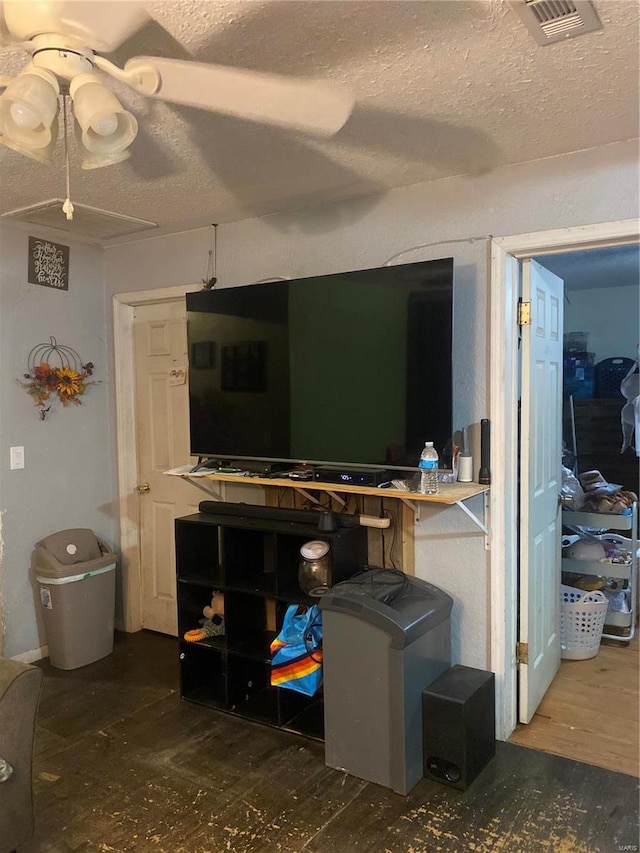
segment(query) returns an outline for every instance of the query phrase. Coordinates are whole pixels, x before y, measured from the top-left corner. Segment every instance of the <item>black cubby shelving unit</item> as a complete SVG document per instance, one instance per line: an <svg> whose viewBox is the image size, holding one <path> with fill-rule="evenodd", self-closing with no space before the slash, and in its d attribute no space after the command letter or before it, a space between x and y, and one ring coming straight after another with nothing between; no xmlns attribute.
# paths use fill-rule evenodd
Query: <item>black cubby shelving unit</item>
<svg viewBox="0 0 640 853"><path fill-rule="evenodd" d="M297 576L301 545L312 539L327 540L331 549L334 583L345 579L367 563L367 535L364 527L339 528L333 532L319 531L310 512L310 524L286 522L283 510L283 519L236 516L202 512L177 519L175 523L181 695L183 699L314 738L323 740L323 710L321 694L311 697L270 685L270 644L280 628L288 605L318 602L304 594L298 584ZM205 605L209 604L214 590L223 593L225 605L225 635L193 643L182 640L186 631L197 628Z"/></svg>

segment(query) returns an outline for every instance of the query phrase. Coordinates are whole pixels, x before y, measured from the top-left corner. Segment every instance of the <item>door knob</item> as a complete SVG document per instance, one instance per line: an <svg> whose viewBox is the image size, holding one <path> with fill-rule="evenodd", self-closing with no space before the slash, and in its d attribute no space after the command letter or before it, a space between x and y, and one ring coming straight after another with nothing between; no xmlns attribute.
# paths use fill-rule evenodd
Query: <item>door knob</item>
<svg viewBox="0 0 640 853"><path fill-rule="evenodd" d="M563 492L558 492L558 505L569 505L573 503L574 497L573 495Z"/></svg>
<svg viewBox="0 0 640 853"><path fill-rule="evenodd" d="M139 484L137 487L137 492L141 494L145 493L150 491L150 484L147 482L146 482Z"/></svg>

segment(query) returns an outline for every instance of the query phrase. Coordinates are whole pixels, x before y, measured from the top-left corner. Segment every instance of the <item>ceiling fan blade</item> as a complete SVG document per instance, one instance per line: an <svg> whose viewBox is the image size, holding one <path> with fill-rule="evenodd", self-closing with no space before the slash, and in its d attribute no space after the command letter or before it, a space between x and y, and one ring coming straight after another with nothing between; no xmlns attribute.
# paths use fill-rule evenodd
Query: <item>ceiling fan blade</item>
<svg viewBox="0 0 640 853"><path fill-rule="evenodd" d="M163 100L272 125L277 125L326 136L333 135L345 124L354 106L354 98L348 91L333 83L304 79L299 79L223 66L152 57L135 57L127 62L124 69L131 85L139 91Z"/></svg>
<svg viewBox="0 0 640 853"><path fill-rule="evenodd" d="M25 2L21 0L4 0L4 16L6 27L17 42L27 41L40 33L56 33L79 39L82 44L91 46L92 50L110 53L145 24L150 18L142 3L131 0L124 2L106 2L102 0L44 0L40 2Z"/></svg>

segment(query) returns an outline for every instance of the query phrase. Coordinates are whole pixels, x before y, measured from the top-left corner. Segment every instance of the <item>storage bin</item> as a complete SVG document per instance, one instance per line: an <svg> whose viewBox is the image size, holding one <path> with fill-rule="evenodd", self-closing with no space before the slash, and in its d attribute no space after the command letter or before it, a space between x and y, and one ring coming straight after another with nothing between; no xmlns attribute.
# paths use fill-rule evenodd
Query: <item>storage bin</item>
<svg viewBox="0 0 640 853"><path fill-rule="evenodd" d="M587 592L561 584L561 613L560 624L561 658L571 660L590 659L598 654L608 607L607 597L600 591Z"/></svg>
<svg viewBox="0 0 640 853"><path fill-rule="evenodd" d="M600 361L596 366L596 396L599 398L613 399L618 398L623 399L623 395L620 389L621 382L635 363L633 359L625 357L614 357Z"/></svg>
<svg viewBox="0 0 640 853"><path fill-rule="evenodd" d="M563 347L565 351L572 352L583 351L587 349L589 333L582 331L574 331L570 332L565 332L563 336Z"/></svg>
<svg viewBox="0 0 640 853"><path fill-rule="evenodd" d="M595 366L587 364L576 364L568 369L565 361L564 378L564 395L580 399L590 399L594 397L596 385L595 376Z"/></svg>
<svg viewBox="0 0 640 853"><path fill-rule="evenodd" d="M565 372L570 371L577 367L591 366L595 364L595 353L587 351L582 351L566 352L563 353L563 364Z"/></svg>

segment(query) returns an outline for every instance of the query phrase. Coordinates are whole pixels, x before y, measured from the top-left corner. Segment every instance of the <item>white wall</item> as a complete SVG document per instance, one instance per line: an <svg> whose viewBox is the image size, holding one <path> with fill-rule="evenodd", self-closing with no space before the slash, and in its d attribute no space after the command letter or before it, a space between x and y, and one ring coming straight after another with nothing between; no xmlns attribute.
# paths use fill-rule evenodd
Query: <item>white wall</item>
<svg viewBox="0 0 640 853"><path fill-rule="evenodd" d="M39 539L58 530L73 527L88 527L114 545L114 489L110 474L109 389L105 332L102 251L55 236L49 238L70 246L70 282L68 292L27 283L28 233L12 225L1 225L0 230L0 507L3 534L0 543L0 579L4 600L4 655L27 654L45 644L29 570L33 544ZM57 401L43 422L30 396L14 381L25 373L30 349L41 342L48 342L53 335L59 343L76 349L84 362L93 361L98 384L88 388L80 405L63 408ZM9 471L9 447L25 446L25 470ZM33 236L50 237L42 228L30 231Z"/></svg>
<svg viewBox="0 0 640 853"><path fill-rule="evenodd" d="M638 170L636 145L628 143L501 169L479 176L455 178L399 189L380 195L228 224L219 227L217 271L220 286L240 285L270 277L296 277L378 266L400 252L398 262L407 262L453 255L456 266L454 428L477 422L489 412L487 380L490 348L487 238L569 226L631 218L638 215ZM490 596L488 562L482 534L459 509L425 508L416 535L416 573L447 590L454 597L453 634L453 661L484 668L489 665L488 639ZM211 228L108 248L105 262L107 299L114 293L189 283L200 280L211 242ZM476 498L472 509L481 515L481 501Z"/></svg>
<svg viewBox="0 0 640 853"><path fill-rule="evenodd" d="M640 306L640 282L634 285L620 287L612 286L605 286L601 288L566 290L564 327L566 331L585 331L589 333L588 342L588 351L595 353L595 363L611 357L621 356L636 359L639 340Z"/></svg>

